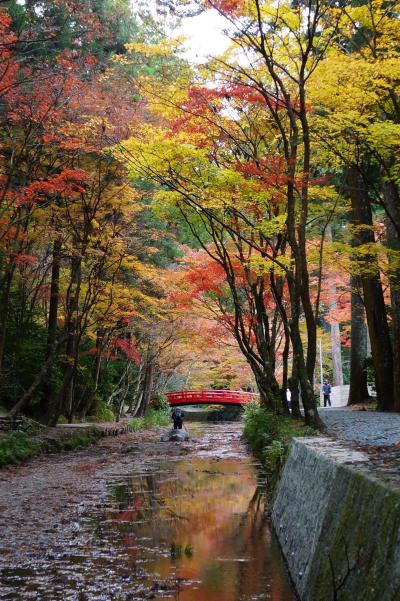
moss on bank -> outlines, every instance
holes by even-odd
[[[23,432],[12,432],[0,439],[0,467],[10,464],[25,460],[44,453],[54,452],[74,449],[87,446],[97,441],[101,437],[101,433],[96,427],[92,427],[82,432],[76,432],[66,435],[55,436],[51,434],[46,434],[38,436],[31,436]]]
[[[314,601],[325,601],[331,599],[339,601],[397,601],[400,597],[400,585],[398,539],[400,524],[400,491],[366,473],[353,471],[346,466],[340,466],[333,484],[328,506],[330,509],[326,512],[317,546],[311,562],[306,599]]]
[[[314,440],[302,441],[298,439],[293,443],[275,497],[271,514],[273,524],[297,592],[302,601],[400,601],[400,548],[398,542],[400,523],[400,490],[396,479],[389,481],[360,457],[354,461],[354,450],[343,443],[324,438],[320,441]]]
[[[245,418],[244,436],[255,454],[261,461],[267,473],[275,479],[277,478],[286,460],[292,439],[296,437],[318,436],[318,431],[311,427],[307,426],[300,420],[294,419],[289,416],[278,415],[271,412],[256,404],[252,404],[245,409],[244,420]]]

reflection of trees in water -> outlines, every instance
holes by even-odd
[[[258,485],[255,489],[246,510],[232,535],[232,547],[240,558],[248,559],[248,561],[238,562],[237,573],[236,600],[241,600],[264,591],[267,582],[271,582],[271,592],[273,601],[284,601],[285,581],[281,566],[280,553],[275,541],[271,540],[269,520],[265,510],[266,497],[264,486]]]
[[[251,468],[242,470],[235,461],[218,464],[218,472],[215,463],[194,460],[191,465],[175,463],[173,468],[158,472],[133,476],[128,482],[112,487],[113,500],[111,504],[114,511],[109,515],[115,531],[120,531],[119,544],[137,547],[128,553],[137,557],[148,551],[133,543],[136,537],[128,538],[135,532],[152,540],[144,546],[166,548],[172,563],[190,560],[194,573],[206,583],[205,572],[214,566],[218,571],[219,582],[222,587],[220,595],[221,601],[246,599],[267,592],[266,586],[269,581],[275,591],[274,601],[282,601],[281,591],[286,588],[280,577],[279,556],[271,549],[268,522],[265,512],[265,494],[262,485],[255,487]],[[170,585],[169,594],[178,601],[183,594],[180,580],[169,577],[165,583]],[[203,547],[197,555],[196,539],[200,532]],[[217,560],[219,556],[231,561],[224,563]],[[250,561],[235,561],[241,559]]]
[[[237,582],[237,600],[244,599],[246,594],[255,593],[260,591],[260,584],[263,585],[263,580],[261,576],[264,572],[266,568],[266,543],[267,523],[265,513],[265,496],[260,486],[256,486],[253,495],[250,500],[246,511],[243,515],[232,535],[232,543],[238,556],[249,561],[238,562],[236,584]]]

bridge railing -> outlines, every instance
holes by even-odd
[[[254,400],[256,400],[258,396],[257,394],[241,391],[217,390],[203,390],[201,391],[188,391],[170,392],[166,393],[167,398],[170,405],[179,404],[208,404],[206,403],[213,404],[248,404]]]

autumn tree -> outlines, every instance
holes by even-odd
[[[0,227],[1,279],[0,356],[2,360],[2,399],[13,415],[31,405],[35,414],[54,424],[62,412],[69,420],[95,410],[100,397],[106,402],[129,365],[134,371],[141,358],[133,337],[133,322],[154,310],[151,299],[161,294],[145,252],[146,238],[138,236],[140,220],[135,221],[142,212],[141,193],[134,191],[126,178],[125,168],[107,149],[110,144],[129,136],[144,116],[143,104],[128,75],[145,67],[131,55],[132,70],[114,52],[126,50],[122,44],[130,37],[131,12],[119,45],[115,45],[114,36],[128,10],[127,2],[87,3],[84,8],[73,2],[62,1],[55,3],[41,3],[41,11],[33,1],[22,7],[10,2],[10,11],[2,10],[2,24],[5,42],[2,46],[2,120],[1,190],[2,198]]]
[[[398,67],[398,59],[394,41],[398,38],[396,3],[368,2],[352,3],[343,9],[338,26],[338,34],[327,54],[324,66],[316,70],[311,83],[311,96],[317,110],[313,119],[313,133],[321,148],[326,148],[326,160],[343,173],[343,184],[351,200],[351,240],[348,252],[354,259],[353,289],[359,289],[353,296],[354,308],[353,316],[360,315],[357,295],[362,287],[362,298],[365,308],[371,345],[379,407],[384,410],[398,408],[398,352],[399,344],[397,295],[398,279],[397,267],[399,222],[397,213],[398,199],[395,153],[398,123],[398,91],[394,76]],[[354,360],[359,356],[358,346],[364,347],[363,339],[356,334],[362,327],[359,319],[354,324],[355,337],[352,345]],[[391,296],[390,300],[392,319],[390,324],[383,286],[389,277]],[[386,222],[386,259],[380,242],[379,221]],[[365,391],[365,383],[352,381],[351,388]],[[359,366],[353,374],[363,374]],[[355,285],[357,277],[362,286]]]

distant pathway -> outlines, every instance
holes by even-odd
[[[320,416],[327,428],[327,433],[332,435],[340,439],[353,442],[364,445],[379,446],[388,446],[396,443],[400,443],[400,414],[390,413],[382,413],[370,411],[355,411],[333,408],[319,409]]]

